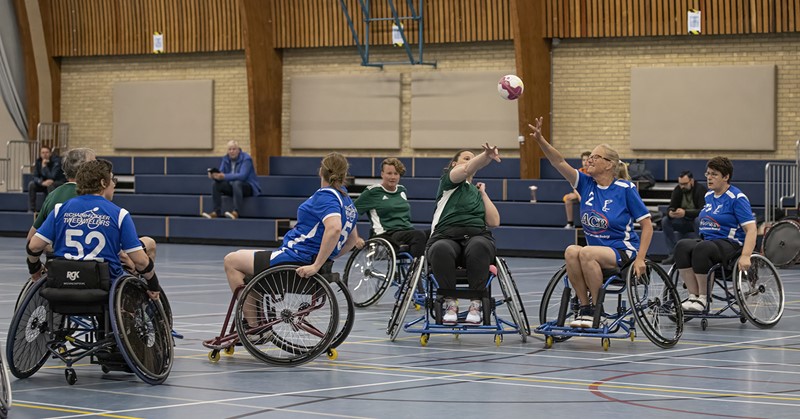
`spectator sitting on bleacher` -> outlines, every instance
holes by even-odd
[[[63,184],[66,180],[61,165],[61,158],[52,154],[52,150],[50,146],[45,145],[40,148],[40,157],[36,160],[33,174],[33,178],[28,185],[29,201],[28,212],[35,212],[36,208],[36,200],[37,192],[42,192],[46,195]]]
[[[553,167],[581,194],[581,223],[586,236],[587,246],[569,245],[565,251],[565,259],[568,278],[580,302],[580,309],[570,327],[589,328],[593,323],[596,300],[603,283],[603,270],[619,268],[627,264],[632,258],[634,272],[638,277],[645,272],[645,259],[653,234],[653,228],[649,212],[631,181],[619,179],[621,162],[618,153],[605,144],[595,147],[589,159],[587,174],[582,173],[570,166],[559,152],[546,141],[541,132],[542,120],[541,116],[531,125],[532,135]],[[634,229],[634,221],[641,224],[641,242]]]
[[[565,204],[565,209],[567,221],[565,228],[574,228],[574,221],[573,208],[576,202],[580,202],[581,197],[579,193],[574,189],[569,193],[564,195],[563,200]],[[588,166],[588,159],[591,154],[591,151],[584,151],[581,156],[582,167],[578,170],[585,173]]]
[[[386,158],[381,165],[381,183],[367,187],[354,203],[359,213],[367,213],[371,226],[371,237],[382,236],[387,238],[396,245],[408,245],[410,253],[415,259],[423,254],[428,236],[427,232],[414,229],[411,223],[410,208],[406,194],[406,188],[399,184],[400,177],[405,174],[405,167],[401,161],[395,158]],[[359,238],[356,243],[357,248],[363,247],[365,241]]]
[[[251,156],[242,150],[236,141],[232,140],[227,143],[227,154],[223,156],[219,169],[209,169],[208,177],[214,180],[212,190],[213,212],[202,212],[202,216],[208,219],[222,217],[222,195],[233,196],[233,209],[225,212],[224,216],[231,219],[238,219],[239,211],[242,207],[244,197],[255,196],[259,195],[261,191]]]
[[[662,218],[661,223],[666,243],[670,253],[668,257],[661,262],[665,264],[674,264],[674,251],[677,241],[687,238],[696,238],[699,230],[699,220],[698,216],[704,205],[704,197],[708,188],[694,181],[692,172],[687,170],[680,173],[677,185],[672,192],[669,208]],[[677,233],[677,240],[675,234]]]

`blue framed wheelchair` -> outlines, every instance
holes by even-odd
[[[728,262],[714,264],[707,274],[707,289],[711,291],[706,307],[700,312],[684,311],[684,320],[689,321],[696,318],[700,319],[702,331],[707,329],[709,319],[739,319],[742,324],[749,322],[760,328],[773,328],[780,320],[784,311],[785,299],[784,289],[778,271],[769,259],[755,252],[751,257],[751,268],[746,272],[740,272],[738,268],[738,254]],[[682,302],[688,298],[689,292],[684,282],[680,280],[678,271],[673,264],[669,273],[671,282],[676,286]],[[712,301],[718,301],[718,307],[712,307]]]
[[[12,402],[12,393],[7,365],[4,356],[0,353],[0,415],[0,419],[6,419]]]
[[[438,294],[436,279],[427,268],[427,263],[424,256],[416,259],[411,269],[411,276],[402,284],[389,321],[387,332],[391,341],[395,341],[401,329],[408,333],[419,333],[421,346],[426,346],[432,334],[489,334],[494,335],[495,342],[499,347],[505,334],[519,334],[524,343],[530,334],[530,326],[521,297],[504,259],[497,257],[489,275],[485,289],[478,291],[467,289],[464,269],[457,272],[458,289],[448,290],[446,295],[458,298],[482,299],[483,323],[475,325],[463,323],[468,311],[463,311],[458,314],[459,322],[453,325],[442,323],[443,309],[442,305],[444,297]],[[410,306],[414,300],[415,290],[424,289],[423,315],[406,323],[405,319]],[[505,320],[497,314],[497,307],[506,305],[512,321]],[[503,296],[493,297],[491,290],[493,282],[498,283]]]
[[[354,249],[345,266],[343,280],[350,291],[356,307],[367,307],[379,301],[389,287],[393,285],[398,287],[395,298],[399,297],[401,284],[407,281],[414,261],[413,257],[408,251],[408,246],[402,245],[397,247],[388,240],[381,237],[375,237],[367,240],[361,249]],[[416,307],[424,303],[424,293],[421,289],[414,293],[414,300]]]
[[[554,343],[565,341],[575,336],[600,338],[603,350],[608,350],[612,339],[635,339],[637,326],[651,342],[662,348],[669,348],[675,345],[681,337],[683,328],[683,313],[678,293],[668,275],[659,265],[646,260],[646,273],[638,278],[633,274],[632,261],[620,269],[603,270],[603,284],[597,298],[600,309],[596,309],[592,327],[588,328],[575,328],[568,326],[578,313],[579,302],[570,285],[565,265],[551,278],[543,294],[539,312],[540,325],[533,332],[545,335],[545,348],[552,348]],[[616,305],[608,301],[609,296],[616,296]]]
[[[100,365],[103,372],[118,371],[133,373],[143,381],[152,385],[161,384],[167,379],[173,364],[173,342],[170,325],[161,303],[150,299],[147,293],[147,285],[139,278],[126,275],[111,283],[107,264],[91,261],[73,261],[59,258],[47,262],[47,277],[33,283],[14,315],[9,329],[6,350],[10,371],[16,377],[22,379],[32,376],[52,357],[66,364],[65,377],[70,386],[78,381],[73,365],[88,357],[91,363]]]

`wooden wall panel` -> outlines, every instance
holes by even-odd
[[[544,36],[550,38],[651,36],[687,35],[687,13],[689,9],[701,10],[702,35],[731,35],[735,34],[797,32],[800,28],[800,5],[797,0],[543,0],[545,17]]]
[[[157,30],[164,34],[166,53],[243,50],[240,0],[39,0],[49,3],[52,13],[47,26],[52,29],[53,56],[144,54],[152,53],[152,33]],[[710,35],[791,32],[800,31],[800,5],[797,0],[534,0],[543,2],[542,36],[546,38],[657,36],[685,35],[687,31],[687,11],[693,8],[702,11],[702,35]],[[273,29],[276,48],[294,48],[351,46],[355,43],[340,2],[344,3],[349,11],[357,34],[362,43],[368,36],[370,45],[391,45],[392,20],[372,22],[368,34],[359,0],[272,0],[263,3],[275,18]],[[427,44],[512,40],[513,34],[509,0],[425,0],[423,4],[423,36]],[[392,13],[387,0],[371,0],[363,3],[369,5],[369,15],[374,18],[390,18]],[[408,43],[417,44],[419,22],[403,21]],[[399,16],[411,16],[407,1],[393,0]],[[412,0],[415,8],[419,0]]]

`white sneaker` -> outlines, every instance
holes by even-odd
[[[693,296],[696,298],[690,298],[682,304],[682,309],[687,312],[702,312],[705,310],[707,301],[705,296]]]
[[[567,229],[574,229],[574,224],[569,224],[569,223],[567,224],[562,228]]]
[[[442,320],[443,324],[456,324],[458,320],[458,309],[457,300],[451,299],[445,299],[443,307],[445,312]]]
[[[580,309],[578,314],[569,326],[573,328],[591,328],[593,324],[594,316],[594,311],[593,307],[589,306],[582,306]]]
[[[472,300],[469,309],[467,316],[465,320],[466,323],[474,324],[478,324],[482,323],[483,318],[482,303],[480,300]]]
[[[690,293],[686,299],[682,301],[681,305],[683,309],[683,310],[687,310],[687,308],[691,305],[690,301],[699,299],[698,298],[698,296]]]

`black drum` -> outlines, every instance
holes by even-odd
[[[763,240],[763,253],[776,267],[787,267],[800,262],[800,221],[796,218],[786,218],[774,224],[766,233]]]

